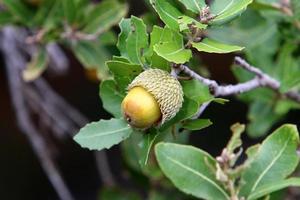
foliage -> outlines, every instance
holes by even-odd
[[[204,1],[194,1],[182,0],[178,1],[188,9],[183,10],[171,1],[150,0],[151,5],[165,24],[164,28],[154,25],[150,32],[143,20],[134,16],[122,20],[119,25],[121,29],[117,45],[121,53],[120,57],[114,57],[112,61],[106,62],[115,79],[102,82],[100,92],[104,107],[117,118],[121,118],[120,107],[120,102],[126,91],[126,87],[143,69],[154,68],[160,68],[169,71],[172,65],[188,63],[194,55],[193,51],[212,53],[229,53],[243,50],[244,48],[233,44],[237,44],[246,47],[244,51],[247,58],[281,81],[281,92],[287,91],[291,88],[298,89],[298,69],[299,63],[293,53],[297,49],[294,42],[290,38],[286,38],[285,33],[280,33],[278,27],[282,26],[283,21],[287,23],[294,20],[275,12],[276,18],[269,17],[269,8],[273,5],[260,1],[253,3],[243,16],[229,25],[225,24],[237,17],[253,1],[249,0],[213,1],[209,8]],[[160,168],[176,187],[183,192],[196,197],[206,199],[238,199],[244,197],[248,199],[258,199],[283,188],[291,186],[299,186],[300,182],[299,178],[287,178],[295,169],[299,161],[296,151],[299,142],[297,128],[292,125],[284,125],[269,136],[262,144],[251,147],[246,151],[248,156],[247,160],[242,164],[236,165],[242,151],[236,152],[243,145],[240,137],[245,127],[238,124],[232,127],[233,136],[221,156],[215,159],[206,152],[190,146],[171,143],[168,134],[180,135],[179,130],[198,130],[212,124],[210,120],[198,119],[193,118],[202,104],[210,102],[214,100],[207,86],[195,80],[181,81],[185,97],[183,106],[178,114],[171,120],[161,127],[154,127],[147,131],[139,131],[127,139],[123,146],[123,151],[127,153],[127,160],[134,169],[154,180],[162,176],[153,159],[157,159]],[[274,93],[264,89],[258,89],[240,97],[251,104],[249,115],[251,122],[248,128],[249,134],[253,136],[259,136],[266,133],[272,124],[291,109],[299,106],[287,100],[279,98],[274,102]],[[102,129],[98,128],[99,143],[94,141],[86,142],[82,138],[87,128],[83,128],[74,139],[84,147],[92,149],[100,149],[121,142],[120,138],[101,139]],[[236,70],[235,74],[242,81],[249,79],[249,75]],[[284,45],[279,53],[278,49],[280,40]],[[117,131],[113,123],[105,125]],[[135,160],[131,160],[133,151],[137,152]],[[150,153],[155,143],[155,156]],[[111,97],[112,92],[119,95]],[[256,6],[264,4],[263,8]],[[97,124],[101,127],[101,121]],[[104,141],[106,145],[100,145]],[[273,60],[275,54],[277,59]],[[295,74],[291,75],[292,70]]]
[[[86,69],[91,70],[96,70],[99,79],[105,79],[109,77],[108,70],[105,65],[105,61],[109,59],[111,53],[107,48],[107,46],[113,45],[116,39],[115,34],[109,29],[114,25],[118,23],[127,12],[127,5],[116,0],[106,0],[96,4],[92,4],[85,0],[67,0],[63,1],[57,0],[38,0],[34,1],[28,0],[13,1],[9,0],[4,0],[0,3],[5,9],[1,11],[0,18],[0,26],[11,25],[16,25],[28,28],[32,31],[29,44],[38,46],[36,53],[32,58],[24,72],[23,76],[26,81],[31,81],[35,79],[45,71],[49,63],[47,49],[47,45],[53,43],[58,43],[70,49]]]
[[[243,153],[241,135],[246,126],[237,124],[231,127],[233,135],[219,157],[215,158],[203,150],[187,145],[190,132],[212,126],[210,119],[198,119],[200,111],[212,102],[223,103],[228,100],[216,98],[210,88],[204,83],[190,77],[184,77],[184,73],[177,74],[184,92],[184,103],[177,115],[163,125],[140,130],[130,127],[122,117],[121,103],[126,94],[128,84],[143,71],[152,68],[158,68],[174,74],[178,65],[201,66],[197,59],[200,52],[220,54],[231,53],[243,53],[249,62],[280,82],[280,91],[272,91],[266,88],[259,88],[240,95],[240,99],[249,105],[247,133],[253,137],[263,136],[292,109],[299,108],[299,105],[283,96],[286,91],[300,91],[300,59],[299,55],[300,5],[298,0],[291,0],[289,6],[274,0],[227,0],[219,1],[189,0],[149,0],[149,4],[164,25],[158,27],[158,21],[148,13],[142,17],[131,16],[124,18],[128,10],[127,4],[117,0],[104,0],[99,3],[91,3],[85,0],[66,0],[38,1],[34,4],[28,0],[19,1],[3,0],[0,5],[4,8],[0,13],[0,26],[13,25],[29,28],[33,33],[27,42],[37,48],[23,73],[24,80],[31,81],[37,78],[46,70],[50,60],[46,46],[52,43],[57,43],[70,49],[87,70],[96,70],[98,77],[101,81],[99,94],[104,108],[114,117],[108,120],[101,120],[87,124],[73,139],[83,147],[92,150],[103,150],[120,143],[124,160],[130,170],[146,178],[150,186],[157,185],[149,190],[149,199],[170,199],[171,195],[176,199],[200,198],[205,199],[257,199],[268,196],[272,193],[290,186],[300,186],[300,178],[290,177],[300,162],[296,152],[299,141],[298,131],[294,125],[286,124],[277,129],[261,143],[250,147]],[[101,199],[140,199],[140,195],[112,188],[102,190]],[[246,82],[254,76],[238,68],[232,69],[239,82]],[[119,22],[120,33],[117,38],[111,27]],[[174,186],[185,194],[175,193]],[[195,69],[199,74],[202,69]]]

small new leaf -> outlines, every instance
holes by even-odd
[[[47,53],[45,49],[39,49],[37,53],[33,56],[32,60],[28,63],[26,68],[23,72],[22,75],[24,80],[27,81],[32,81],[39,77],[46,69],[49,59]]]
[[[245,130],[245,125],[244,125],[237,123],[231,126],[232,135],[228,143],[226,148],[229,154],[235,153],[233,152],[242,145],[241,135]]]

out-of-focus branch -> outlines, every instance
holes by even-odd
[[[47,148],[47,145],[45,141],[34,126],[31,121],[30,112],[27,108],[25,97],[24,99],[23,86],[24,82],[22,80],[20,70],[26,63],[24,56],[20,54],[20,52],[17,47],[15,38],[16,34],[15,30],[11,27],[5,27],[2,32],[3,36],[1,43],[1,49],[4,56],[7,71],[7,75],[9,83],[11,98],[16,112],[17,122],[19,126],[27,136],[32,146],[34,151],[38,157],[43,168],[56,191],[59,196],[61,200],[72,200],[74,199],[66,185],[60,173]]]
[[[44,144],[39,148],[32,146],[35,152],[39,158],[44,169],[54,187],[61,198],[62,199],[70,199],[71,196],[54,162],[51,157],[53,150],[47,145],[52,143],[45,140],[39,129],[51,129],[52,133],[59,139],[74,136],[78,129],[88,123],[88,119],[84,116],[76,109],[66,101],[57,93],[53,89],[44,78],[41,77],[30,83],[24,82],[20,76],[26,65],[26,56],[33,56],[38,49],[35,43],[28,44],[25,41],[29,34],[23,29],[18,29],[10,27],[5,27],[0,36],[3,41],[0,48],[3,53],[7,68],[14,71],[14,73],[8,73],[10,80],[17,80],[17,86],[10,87],[12,100],[17,99],[19,103],[13,103],[17,116],[17,121],[21,130],[23,130],[31,141],[37,138]],[[66,71],[68,66],[68,60],[65,54],[56,43],[49,43],[46,47],[50,60],[50,69],[54,69],[55,73],[62,73]],[[95,152],[95,159],[96,159],[100,177],[104,185],[115,185],[114,178],[110,170],[105,151]],[[37,114],[38,124],[36,126],[31,118],[31,113]],[[49,170],[44,160],[52,163]],[[66,194],[59,190],[66,190]],[[21,97],[15,97],[16,93]],[[16,63],[12,63],[12,58]],[[19,114],[21,109],[23,114]],[[36,143],[31,142],[33,146]],[[27,129],[24,128],[26,125]]]

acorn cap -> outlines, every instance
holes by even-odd
[[[129,90],[135,87],[139,86],[144,88],[150,93],[154,96],[158,103],[162,114],[162,118],[160,124],[162,124],[174,117],[179,110],[182,106],[183,100],[183,93],[182,88],[178,80],[172,76],[168,72],[158,69],[148,69],[141,73],[129,84],[128,89]]]

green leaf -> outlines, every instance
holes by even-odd
[[[145,55],[147,60],[152,68],[158,68],[166,71],[170,71],[170,65],[168,61],[162,57],[160,56],[155,52],[153,50],[154,45],[155,45],[161,42],[173,41],[177,41],[179,39],[176,39],[180,36],[177,34],[169,28],[167,27],[162,28],[158,26],[154,25],[152,31],[150,35],[150,45],[148,50]]]
[[[245,47],[245,51],[252,50],[259,55],[264,54],[272,54],[277,51],[279,41],[278,32],[279,26],[273,21],[265,18],[261,16],[260,12],[256,11],[252,9],[247,9],[240,18],[234,21],[229,25],[221,27],[217,27],[209,29],[208,32],[209,37],[218,41],[231,44],[235,44]],[[261,66],[265,66],[265,63],[255,63],[255,65]],[[265,62],[265,56],[260,56],[263,61]],[[254,57],[259,57],[258,55]]]
[[[183,88],[184,95],[188,98],[193,100],[198,103],[199,106],[205,102],[210,101],[213,99],[213,96],[210,94],[209,89],[207,86],[196,80],[192,79],[193,80],[181,81],[181,84]]]
[[[67,20],[69,23],[73,23],[75,18],[76,18],[76,12],[77,8],[75,3],[74,0],[63,0],[62,2],[64,11],[64,15]]]
[[[101,120],[97,122],[93,122],[80,129],[79,133],[74,137],[74,140],[83,147],[92,150],[101,150],[105,148],[108,149],[112,146],[119,143],[129,137],[132,132],[131,128],[124,120],[120,119],[112,119],[108,120]]]
[[[207,27],[207,25],[205,24],[203,24],[192,18],[188,16],[181,16],[178,18],[178,22],[180,31],[184,31],[189,30],[189,26],[190,26],[200,29],[206,29]]]
[[[188,120],[183,123],[183,128],[189,130],[195,131],[196,130],[200,130],[205,128],[213,124],[209,119],[196,119],[194,120]]]
[[[271,128],[272,125],[280,119],[280,115],[274,113],[273,109],[273,105],[269,102],[264,102],[260,100],[261,101],[254,101],[254,102],[250,104],[250,108],[248,114],[248,119],[249,119],[251,123],[247,126],[247,131],[250,137],[259,137],[265,135],[267,131]]]
[[[157,44],[154,46],[154,50],[158,55],[171,62],[173,62],[177,64],[182,64],[188,62],[192,56],[192,54],[191,50],[187,49],[185,49],[183,45],[181,46],[179,46],[172,42],[166,42],[164,43]]]
[[[128,56],[131,61],[132,62],[138,64],[143,65],[144,61],[143,54],[144,56],[144,52],[146,52],[148,47],[148,35],[146,30],[146,26],[142,20],[142,19],[132,16],[131,19],[131,30],[126,41],[126,47]]]
[[[99,36],[99,40],[102,45],[115,45],[117,41],[117,38],[115,33],[111,30],[109,31],[108,31],[104,33],[103,33]]]
[[[249,195],[248,200],[254,200],[264,196],[272,193],[279,190],[289,187],[300,187],[300,178],[298,178],[294,177],[296,178],[291,178],[284,180],[274,182],[271,184],[266,185],[261,187],[261,188],[254,192]]]
[[[168,2],[168,0],[150,0],[150,2],[151,4],[158,14],[160,18],[166,25],[172,29],[177,30],[179,30],[179,26],[177,21],[178,17],[183,15],[178,9]]]
[[[199,104],[195,101],[191,99],[187,98],[184,98],[184,101],[182,107],[178,113],[177,113],[175,117],[165,123],[160,129],[160,131],[164,131],[171,126],[176,123],[190,118],[193,117],[198,110]]]
[[[121,62],[130,64],[130,62],[126,57],[120,56],[113,56],[112,61],[120,61]]]
[[[46,69],[47,65],[48,65],[49,59],[47,54],[46,49],[42,48],[38,50],[27,65],[26,69],[22,72],[23,79],[26,81],[32,81],[39,77]]]
[[[122,117],[121,108],[121,103],[124,97],[118,90],[118,85],[112,80],[106,80],[101,83],[100,88],[99,94],[101,98],[103,106],[103,108],[117,118],[121,118]]]
[[[293,172],[298,164],[299,158],[296,152],[297,147],[299,143],[299,139],[298,132],[296,126],[292,125],[283,125],[274,132],[263,142],[255,156],[253,157],[251,162],[242,174],[242,178],[241,180],[242,186],[239,195],[246,197],[255,192],[265,185],[272,184],[285,178]]]
[[[200,14],[202,10],[202,8],[206,6],[205,0],[179,0],[187,9],[195,13],[196,14]]]
[[[92,9],[90,10],[86,19],[86,27],[84,27],[83,32],[92,33],[101,33],[107,30],[117,23],[126,15],[128,8],[126,4],[120,3],[116,0],[104,0],[92,7]]]
[[[217,16],[210,22],[213,24],[223,24],[228,21],[232,19],[238,15],[246,9],[248,5],[252,3],[253,0],[223,0],[222,2],[220,1],[213,1],[213,2],[210,6],[211,13]]]
[[[145,167],[147,165],[149,158],[152,147],[158,135],[157,131],[155,129],[151,129],[149,132],[145,133],[140,133],[143,134],[143,140],[138,144],[141,149],[140,148],[141,153],[141,157],[139,161],[140,165],[143,167]]]
[[[232,45],[224,44],[214,40],[208,38],[204,38],[201,42],[195,43],[197,42],[192,42],[192,46],[197,49],[197,50],[201,52],[216,53],[228,53],[238,51],[240,51],[244,49],[243,47],[236,46]]]
[[[40,23],[43,27],[43,29],[48,30],[54,29],[60,27],[62,22],[62,19],[64,14],[64,10],[62,4],[62,2],[58,0],[54,0],[56,1],[45,1],[45,2],[42,7],[35,16],[34,19],[34,23],[39,25]]]
[[[105,49],[98,43],[97,42],[95,43],[83,41],[79,41],[74,45],[73,44],[72,49],[75,55],[85,68],[90,69],[96,69],[98,72],[97,76],[98,75],[100,79],[105,79],[109,76],[108,71],[108,70],[105,64],[106,60],[108,60],[109,56]]]
[[[23,1],[9,0],[3,0],[2,2],[7,9],[22,22],[25,24],[30,24],[31,22],[32,16],[33,18],[33,13],[29,8]]]
[[[153,46],[154,50],[158,55],[162,57],[168,61],[178,63],[184,63],[188,61],[191,57],[192,55],[191,50],[187,49],[184,48],[183,40],[183,36],[179,33],[170,29],[166,28],[162,30],[158,28],[157,27],[154,33],[153,31],[151,43]]]
[[[135,77],[143,71],[142,67],[139,65],[127,63],[119,61],[107,61],[106,64],[110,71],[113,73],[114,79],[115,80],[120,91],[124,93],[127,87]]]
[[[276,71],[276,75],[278,79],[281,83],[280,87],[280,91],[283,93],[300,84],[300,71],[299,73],[300,68],[299,59],[298,60],[293,57],[293,52],[297,49],[298,45],[297,45],[292,42],[285,42],[280,49],[279,55],[278,57],[277,66],[275,70]]]
[[[127,47],[126,49],[127,43],[126,41],[131,29],[130,28],[131,23],[131,19],[124,19],[124,18],[120,21],[119,26],[121,30],[119,34],[118,39],[117,46],[122,56],[127,57],[128,57],[127,52]]]
[[[214,166],[216,165],[216,161],[207,153],[199,149],[195,148],[191,146],[181,145],[169,143],[160,143],[156,146],[155,151],[156,157],[160,167],[164,173],[172,182],[177,188],[181,191],[199,198],[208,199],[229,200],[230,198],[226,192],[218,182],[215,177],[215,171]]]
[[[122,153],[126,162],[129,166],[129,167],[138,172],[140,172],[151,178],[153,180],[160,180],[162,177],[162,173],[160,169],[158,168],[156,160],[152,155],[152,153],[148,154],[147,141],[146,133],[135,130],[130,137],[122,143]],[[143,162],[144,164],[147,157],[147,165],[143,165]],[[150,143],[148,144],[151,144],[151,136],[150,139]]]

